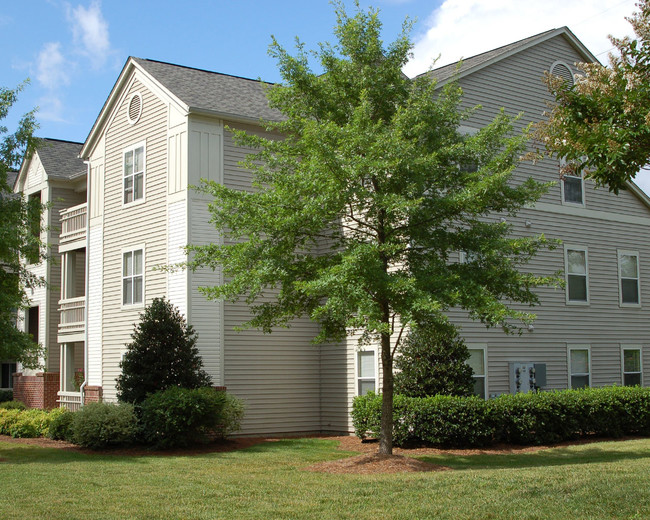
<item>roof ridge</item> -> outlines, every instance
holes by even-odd
[[[172,66],[184,69],[193,70],[201,72],[239,79],[259,83],[263,83],[273,85],[274,83],[262,80],[261,78],[255,79],[237,75],[225,73],[200,68],[163,61],[146,58],[141,58],[134,56],[131,57],[135,60],[138,60]]]
[[[37,140],[38,139],[45,141],[52,141],[64,143],[74,144],[83,145],[83,142],[74,141],[63,139],[44,137],[39,137],[35,136]]]
[[[447,67],[456,66],[460,62],[465,62],[490,53],[493,53],[502,49],[513,46],[525,41],[537,38],[545,34],[558,30],[558,28],[553,28],[534,35],[530,36],[487,50],[471,56],[461,58],[448,64],[429,70],[417,75],[416,77],[424,76],[432,72],[439,71]]]

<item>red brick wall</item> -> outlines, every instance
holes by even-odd
[[[59,373],[51,372],[39,373],[33,376],[26,376],[21,373],[17,373],[13,375],[13,390],[14,400],[21,401],[31,408],[49,409],[57,407],[57,402],[59,387]]]
[[[87,404],[91,402],[102,402],[102,386],[84,386],[84,404]]]

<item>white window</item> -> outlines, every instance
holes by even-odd
[[[364,395],[370,391],[376,392],[376,377],[377,367],[376,354],[374,350],[357,351],[357,395]]]
[[[145,145],[142,143],[126,149],[123,154],[123,204],[127,204],[142,200],[144,200],[145,174]]]
[[[585,388],[591,386],[590,371],[590,347],[587,345],[568,346],[569,382],[570,388],[574,389]]]
[[[629,305],[636,306],[640,305],[640,290],[639,267],[639,256],[637,251],[626,251],[618,250],[619,281],[619,291],[620,305],[625,306]]]
[[[623,385],[628,386],[642,385],[642,352],[640,346],[622,346],[622,379]]]
[[[470,357],[467,362],[472,369],[473,373],[474,387],[474,394],[484,399],[485,399],[487,394],[486,375],[486,346],[472,346],[468,348],[470,355]]]
[[[141,248],[123,252],[122,273],[122,305],[129,305],[142,304],[144,300],[144,249]]]
[[[562,181],[561,182],[562,200],[562,204],[577,205],[584,206],[584,179],[582,173],[574,171],[567,167],[565,162],[560,164]]]
[[[17,364],[10,362],[4,362],[0,364],[0,389],[13,389],[13,375],[17,370]]]
[[[571,246],[566,245],[565,250],[566,298],[567,303],[582,304],[589,302],[588,279],[588,253],[586,248]]]

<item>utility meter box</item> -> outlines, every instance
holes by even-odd
[[[510,389],[511,393],[526,393],[539,390],[546,386],[546,363],[520,362],[509,362]]]

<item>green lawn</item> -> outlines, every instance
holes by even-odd
[[[131,457],[104,455],[87,455],[0,442],[0,519],[181,519],[301,519],[305,518],[396,519],[615,519],[650,519],[650,440],[606,442],[514,455],[425,457],[427,461],[451,466],[455,471],[390,475],[337,475],[306,472],[301,469],[316,462],[351,455],[337,450],[335,441],[315,439],[296,439],[257,445],[242,451],[188,456],[153,456]]]

